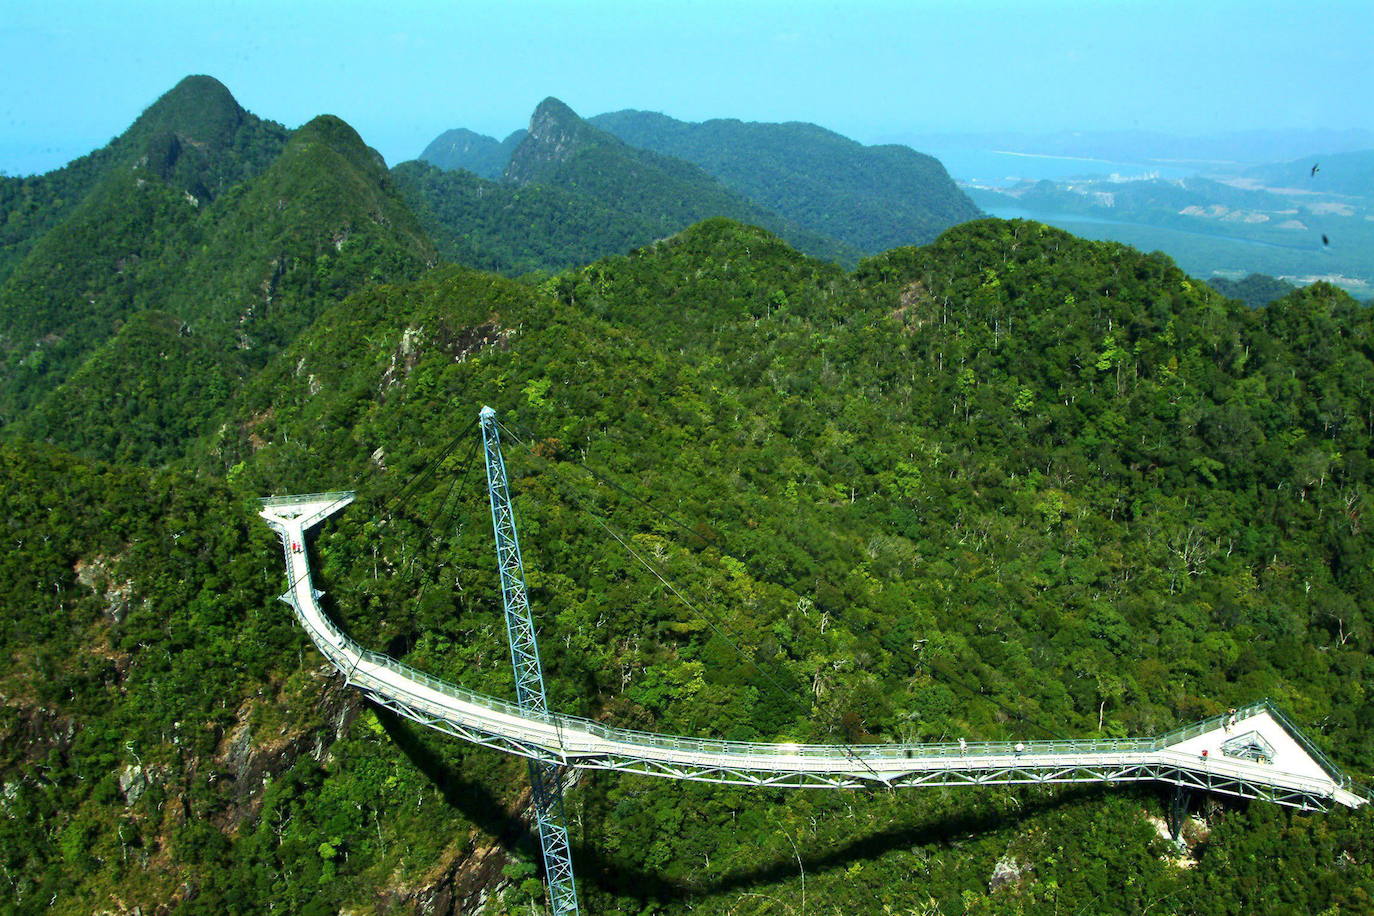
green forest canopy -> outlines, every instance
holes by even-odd
[[[507,696],[511,678],[478,470],[471,441],[441,462],[440,475],[406,486],[490,402],[528,446],[507,451],[553,704],[636,729],[797,742],[1149,734],[1268,694],[1353,774],[1374,773],[1374,317],[1342,291],[1323,283],[1251,309],[1192,279],[1162,255],[1095,243],[1028,221],[980,220],[866,260],[854,272],[800,254],[768,231],[711,219],[660,242],[525,283],[431,260],[433,248],[390,178],[336,119],[318,119],[256,176],[225,190],[204,212],[178,202],[176,183],[144,184],[150,208],[136,211],[165,235],[203,233],[207,253],[241,234],[254,258],[300,244],[291,310],[272,314],[270,346],[229,363],[212,333],[223,313],[130,309],[108,336],[91,334],[57,401],[38,395],[0,446],[0,877],[15,912],[85,912],[164,905],[184,913],[472,908],[506,876],[490,906],[512,912],[539,894],[521,817],[525,779],[520,762],[419,730],[364,704],[325,672],[275,594],[283,588],[276,546],[252,501],[266,493],[354,487],[361,497],[314,544],[321,584],[340,623],[364,642],[468,687]],[[1159,811],[1151,789],[933,791],[920,793],[777,793],[614,776],[590,777],[569,794],[584,904],[593,912],[777,911],[801,886],[811,906],[845,912],[1368,912],[1374,895],[1374,829],[1366,810],[1306,816],[1265,804],[1207,801],[1188,834],[1196,868],[1182,868],[1147,817]],[[189,249],[161,246],[137,270],[161,304],[228,290],[252,274]],[[692,597],[699,614],[671,599],[596,523],[606,516]],[[42,442],[79,417],[81,457]],[[195,367],[195,378],[136,374],[161,359]],[[243,205],[283,187],[298,209]],[[133,302],[114,276],[98,310]],[[140,400],[100,401],[127,374]],[[335,245],[331,213],[367,245]]]

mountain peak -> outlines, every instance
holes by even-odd
[[[538,105],[532,115],[528,132],[512,155],[505,173],[505,179],[521,184],[539,180],[552,168],[566,161],[579,151],[590,145],[619,144],[619,141],[585,121],[563,102],[553,97],[548,97]]]
[[[299,156],[317,147],[322,147],[341,157],[363,173],[378,177],[385,173],[386,164],[380,153],[367,145],[363,139],[351,125],[335,115],[325,114],[316,116],[296,130],[292,135],[286,147],[286,152]]]
[[[551,96],[544,99],[536,108],[531,117],[531,133],[538,128],[546,129],[571,128],[583,123],[583,119],[579,116],[565,103]]]
[[[480,134],[466,128],[457,128],[448,130],[439,135],[426,149],[420,158],[424,159],[434,151],[453,149],[467,153],[479,148],[491,145],[498,145],[498,141],[492,137]]]
[[[224,84],[208,75],[191,75],[183,79],[155,102],[137,120],[129,132],[144,135],[166,132],[173,133],[194,142],[221,145],[231,143],[236,132],[245,121],[247,114]]]
[[[463,128],[448,130],[441,134],[424,149],[419,158],[424,161],[445,170],[464,169],[491,180],[499,179],[513,151],[525,134],[524,130],[514,133],[503,142],[499,142],[494,138]]]

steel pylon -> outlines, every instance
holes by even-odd
[[[546,715],[548,710],[535,629],[530,609],[516,527],[494,409],[484,405],[479,414],[483,438],[488,488],[503,603],[516,685],[517,703],[523,711]],[[561,765],[530,759],[529,768],[536,819],[550,904],[554,916],[579,913],[568,833],[563,807]]]

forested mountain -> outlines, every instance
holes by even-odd
[[[189,77],[149,108],[126,133],[103,149],[47,176],[3,180],[7,225],[18,229],[5,240],[9,261],[0,290],[0,357],[5,369],[0,384],[0,423],[12,421],[17,411],[64,378],[86,353],[113,333],[118,323],[139,305],[144,290],[168,286],[189,255],[199,209],[237,181],[261,171],[284,148],[285,130],[244,113],[220,83],[208,77]]]
[[[393,500],[486,401],[527,441],[508,448],[554,704],[611,723],[692,734],[800,741],[1152,733],[1265,693],[1278,697],[1348,768],[1371,770],[1369,573],[1371,316],[1337,289],[1317,285],[1253,312],[1188,279],[1166,260],[1022,222],[981,221],[866,262],[855,275],[801,255],[761,230],[717,219],[638,252],[564,274],[538,289],[458,267],[360,293],[323,314],[247,385],[230,421],[196,453],[197,479],[93,465],[29,446],[7,448],[6,517],[31,519],[11,558],[6,699],[8,882],[19,905],[85,913],[111,897],[202,912],[371,906],[472,908],[505,870],[505,908],[540,892],[519,843],[519,762],[416,730],[335,689],[278,604],[273,547],[246,498],[269,491],[358,485],[363,498],[320,535],[320,577],[344,626],[367,642],[477,689],[508,692],[510,679],[480,479],[469,444],[453,449],[437,478]],[[1304,910],[1358,913],[1374,890],[1374,828],[1365,812],[1297,815],[1259,803],[1215,805],[1191,835],[1196,867],[1181,868],[1145,816],[1159,809],[1153,790],[1009,790],[863,795],[753,792],[598,774],[571,793],[583,899],[594,912],[769,911],[769,898],[797,896],[796,842],[813,906],[966,912],[1138,911],[1166,899],[1179,911],[1263,912],[1277,898]],[[672,602],[587,512],[603,514],[692,596],[697,610]],[[55,504],[111,520],[98,528],[34,509]],[[988,886],[998,861],[1022,862],[1018,878]],[[45,780],[22,776],[34,754],[50,763]],[[169,690],[203,668],[214,677]],[[163,578],[166,548],[181,571]],[[627,489],[604,488],[584,465]]]
[[[813,232],[748,202],[688,162],[631,147],[587,123],[557,99],[547,99],[534,111],[529,131],[517,131],[502,144],[466,131],[448,131],[428,147],[421,162],[402,163],[393,170],[393,176],[447,260],[513,275],[562,269],[645,245],[710,216],[729,216],[771,228],[813,255],[852,264],[859,257],[859,250]],[[484,179],[500,162],[502,181]]]
[[[539,908],[524,762],[426,731],[362,700],[324,666],[281,602],[280,548],[255,513],[258,495],[349,487],[360,497],[310,544],[327,607],[356,639],[473,689],[509,697],[513,688],[473,418],[488,403],[515,434],[506,450],[552,706],[618,726],[735,739],[868,742],[1152,734],[1269,695],[1358,779],[1374,773],[1374,538],[1374,312],[1322,282],[1253,309],[1184,274],[1167,258],[1021,221],[977,220],[843,269],[755,226],[716,217],[622,254],[522,282],[435,260],[462,257],[514,271],[572,251],[603,220],[633,246],[630,212],[668,217],[663,188],[698,189],[694,171],[631,148],[550,105],[502,184],[413,162],[389,172],[347,124],[325,115],[288,134],[252,168],[186,140],[209,165],[158,171],[139,158],[92,179],[82,200],[43,224],[3,287],[6,404],[22,410],[0,443],[0,863],[0,909],[20,913],[507,913]],[[1159,836],[1166,795],[1154,786],[853,792],[746,790],[598,772],[568,792],[582,904],[592,913],[780,912],[803,894],[814,913],[1369,913],[1374,896],[1374,818],[1367,809],[1307,815],[1259,802],[1197,797],[1183,852]],[[606,193],[636,175],[648,182],[618,210]],[[689,599],[681,603],[606,527]],[[187,200],[194,174],[207,197]]]
[[[410,161],[392,168],[392,179],[435,242],[441,257],[451,262],[510,275],[552,271],[585,264],[611,253],[625,253],[662,237],[665,223],[653,216],[617,207],[588,194],[543,184],[520,185],[483,179],[465,170],[443,171],[423,161]]]
[[[630,144],[693,162],[748,199],[804,226],[840,240],[870,254],[901,245],[925,244],[949,227],[979,216],[981,212],[954,183],[938,160],[901,145],[867,146],[815,125],[797,122],[774,124],[722,119],[690,124],[653,112],[627,110],[595,116],[590,122]]]
[[[370,282],[415,276],[435,259],[432,243],[391,187],[382,162],[345,123],[329,116],[317,117],[288,138],[241,111],[221,85],[207,78],[190,78],[159,100],[110,150],[153,149],[135,158],[108,155],[112,162],[81,203],[44,233],[0,288],[0,422],[92,456],[156,462],[177,456],[244,375],[258,368],[329,304]]]
[[[503,178],[526,187],[554,187],[582,195],[585,207],[623,211],[614,224],[632,228],[640,243],[669,234],[686,222],[712,215],[730,216],[775,230],[810,254],[835,259],[836,247],[818,236],[842,242],[841,261],[899,245],[928,242],[949,226],[978,216],[981,212],[954,184],[938,161],[902,146],[868,147],[814,125],[745,123],[729,119],[687,124],[657,113],[626,110],[583,120],[557,99],[547,99],[533,114],[530,131],[517,131],[503,142],[462,129],[447,131],[430,144],[419,158],[443,170],[463,169],[485,178]],[[472,185],[432,191],[424,199],[439,211]],[[509,197],[484,187],[481,196]],[[629,250],[606,245],[598,253]],[[639,226],[658,230],[645,239]]]
[[[156,176],[173,189],[195,197],[199,203],[209,202],[233,185],[261,171],[280,152],[288,133],[281,125],[260,119],[242,109],[223,85],[207,75],[187,77],[142,114],[128,130],[108,145],[50,173],[26,178],[0,177],[0,212],[6,216],[0,223],[0,281],[4,278],[45,233],[79,207],[103,179],[108,179],[117,172],[138,169]]]
[[[548,98],[532,114],[529,131],[513,152],[503,178],[519,185],[544,185],[569,190],[593,198],[602,206],[657,225],[657,237],[665,237],[700,219],[718,216],[734,218],[773,230],[804,252],[831,260],[854,260],[859,251],[756,204],[728,188],[700,168],[682,159],[635,148],[585,121],[559,100]]]
[[[484,178],[494,180],[501,177],[513,152],[523,139],[526,133],[524,129],[515,131],[504,140],[499,142],[494,139],[463,128],[446,131],[429,144],[418,158],[442,170],[466,170]]]

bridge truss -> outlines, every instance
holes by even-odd
[[[556,916],[579,912],[561,793],[563,768],[625,772],[658,777],[754,787],[831,789],[948,787],[1053,783],[1115,783],[1153,781],[1311,810],[1363,806],[1370,794],[1344,774],[1271,702],[1264,700],[1156,737],[1041,741],[872,745],[814,745],[740,742],[638,732],[549,711],[494,412],[484,407],[481,417],[501,585],[517,689],[516,704],[447,683],[364,647],[341,631],[321,609],[305,544],[307,531],[354,500],[351,491],[264,498],[260,514],[281,538],[291,587],[282,596],[323,656],[355,687],[377,704],[418,723],[463,740],[528,759],[550,902]],[[1235,747],[1263,744],[1268,754],[1235,753]]]

